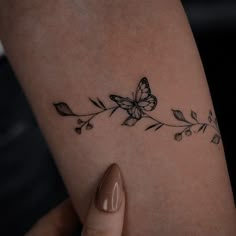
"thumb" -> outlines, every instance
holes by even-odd
[[[102,178],[97,190],[96,195],[92,200],[84,226],[82,236],[121,236],[122,234],[123,225],[125,209],[125,197],[123,181],[121,172],[117,164],[112,164],[107,170]]]
[[[55,236],[70,235],[75,232],[78,226],[78,219],[71,202],[69,199],[67,199],[49,212],[48,214],[43,217],[34,225],[30,231],[25,234],[25,236],[40,236],[44,235],[51,236]]]

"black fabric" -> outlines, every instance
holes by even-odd
[[[5,58],[0,61],[0,108],[1,112],[0,125],[0,216],[1,218],[0,235],[12,236],[22,235],[38,219],[52,208],[62,201],[67,196],[66,191],[53,162],[50,153],[38,127],[33,117],[32,113],[8,63]]]
[[[0,235],[9,236],[21,236],[39,218],[68,196],[61,179],[52,160],[51,155],[36,123],[30,108],[16,79],[6,58],[0,59],[0,219]],[[236,51],[234,45],[236,41],[236,24],[232,23],[235,20],[230,20],[230,24],[222,18],[217,18],[218,25],[211,21],[211,24],[200,21],[202,12],[198,11],[208,4],[206,8],[211,4],[213,10],[215,5],[224,3],[226,10],[227,4],[233,4],[233,1],[183,1],[190,19],[206,72],[211,91],[223,138],[228,166],[234,193],[236,189],[236,176],[235,153],[236,131],[234,123],[235,95],[235,71],[234,67]],[[214,10],[207,12],[214,15]],[[213,15],[211,19],[215,19]]]

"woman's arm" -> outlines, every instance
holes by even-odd
[[[124,235],[235,235],[235,210],[220,136],[204,72],[194,40],[181,4],[178,0],[122,1],[62,0],[56,1],[0,0],[0,33],[6,52],[32,106],[41,128],[53,153],[58,167],[81,219],[85,219],[90,197],[95,189],[97,179],[112,162],[119,163],[124,176],[127,192],[127,215]],[[118,107],[111,116],[111,110]]]

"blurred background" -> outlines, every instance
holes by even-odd
[[[67,196],[66,191],[52,160],[51,155],[38,127],[30,108],[7,59],[4,54],[0,45],[0,141],[0,214],[1,220],[0,235],[9,236],[21,236],[33,223],[50,209],[55,206]],[[234,192],[234,196],[236,196],[236,147],[236,137],[235,118],[236,100],[234,95],[236,95],[235,75],[236,51],[236,0],[184,0],[183,3],[189,19],[201,56],[203,62],[221,130],[232,187]]]

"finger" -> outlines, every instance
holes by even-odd
[[[84,226],[82,236],[121,236],[122,234],[123,225],[125,209],[125,197],[123,181],[122,177],[121,172],[117,164],[112,164],[107,170],[104,175],[99,185],[97,190],[96,195],[92,200],[91,204]]]
[[[67,236],[72,234],[76,230],[78,223],[78,218],[74,210],[70,200],[66,200],[52,210],[46,215],[39,220],[33,227],[25,236],[40,236],[44,235],[53,236]]]

